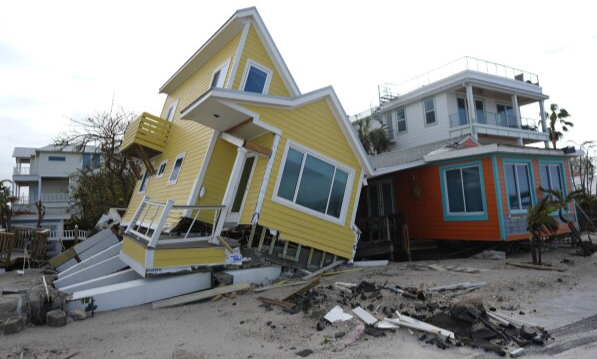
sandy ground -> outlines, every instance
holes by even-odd
[[[69,319],[67,326],[58,328],[30,327],[19,333],[7,336],[0,334],[0,358],[18,358],[23,351],[23,358],[72,358],[116,358],[165,358],[182,359],[205,358],[274,358],[297,357],[296,352],[306,349],[314,351],[309,358],[484,358],[494,358],[498,355],[469,347],[453,347],[443,350],[433,345],[424,345],[404,327],[379,338],[365,335],[356,344],[341,351],[333,351],[340,339],[334,339],[335,332],[349,332],[358,319],[327,326],[321,332],[316,329],[317,319],[336,304],[335,300],[327,300],[311,309],[308,313],[289,314],[274,306],[269,312],[256,297],[282,298],[297,288],[277,288],[263,293],[246,292],[233,299],[225,298],[216,302],[203,302],[175,308],[154,310],[148,305],[97,314],[92,318],[76,322]],[[555,336],[546,346],[527,348],[526,357],[597,358],[597,255],[585,258],[572,255],[570,249],[560,248],[544,254],[544,262],[567,269],[563,272],[531,270],[509,266],[502,260],[469,259],[392,263],[385,267],[367,268],[362,271],[323,277],[319,291],[333,297],[337,291],[326,288],[335,281],[358,283],[362,280],[401,287],[435,286],[466,282],[487,282],[487,286],[457,298],[479,297],[487,308],[495,307],[498,312],[544,326]],[[29,271],[25,277],[18,277],[12,272],[0,275],[0,287],[29,285],[42,279],[37,271]],[[413,302],[383,289],[383,298],[371,302],[378,306],[411,308]],[[466,274],[449,271],[440,272],[427,268],[427,264],[455,265],[483,269],[479,274]],[[511,256],[508,261],[530,262],[530,254]],[[443,301],[442,295],[437,294],[430,300]],[[574,262],[562,263],[565,258]]]

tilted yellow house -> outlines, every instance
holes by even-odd
[[[261,249],[267,233],[270,251],[276,244],[284,248],[279,257],[298,260],[301,250],[312,264],[314,253],[319,253],[320,262],[334,257],[352,259],[359,233],[354,223],[360,190],[365,177],[372,172],[363,150],[333,89],[328,87],[304,94],[300,92],[256,9],[248,8],[236,12],[160,89],[167,97],[160,117],[144,113],[127,130],[121,148],[123,152],[142,160],[146,166],[122,222],[127,225],[121,258],[142,275],[176,271],[221,264],[234,259],[233,250],[222,237],[226,229],[244,226],[250,230],[249,245]]]

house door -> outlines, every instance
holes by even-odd
[[[236,185],[232,203],[225,222],[228,223],[238,223],[242,212],[253,173],[255,165],[257,161],[256,155],[252,154],[248,154],[245,160],[239,180]]]
[[[395,213],[392,183],[392,179],[383,179],[385,180],[374,181],[370,181],[368,187],[368,213],[369,217],[377,217],[384,216]]]

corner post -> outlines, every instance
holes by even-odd
[[[516,122],[516,125],[518,129],[522,129],[522,125],[520,112],[520,108],[518,103],[518,99],[516,94],[512,94],[511,98],[512,100],[512,105],[514,110],[514,114]],[[524,144],[523,139],[519,137],[517,141],[518,146],[524,146]]]
[[[544,106],[544,100],[540,100],[539,103],[541,120],[541,124],[542,132],[545,133],[549,133],[547,127],[546,118],[546,114]],[[549,139],[543,142],[546,149],[549,149],[550,145],[550,143]]]
[[[475,125],[476,121],[475,112],[475,107],[476,109],[473,93],[473,88],[471,84],[467,82],[466,87],[466,91],[468,107],[467,109],[468,113],[468,121],[471,128],[471,133],[475,140],[478,140],[477,130]]]

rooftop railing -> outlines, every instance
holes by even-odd
[[[472,57],[466,56],[439,67],[405,82],[400,84],[396,84],[386,83],[379,85],[379,90],[380,100],[384,102],[439,81],[466,70],[470,70],[538,85],[539,81],[538,75],[533,73],[508,66]]]

